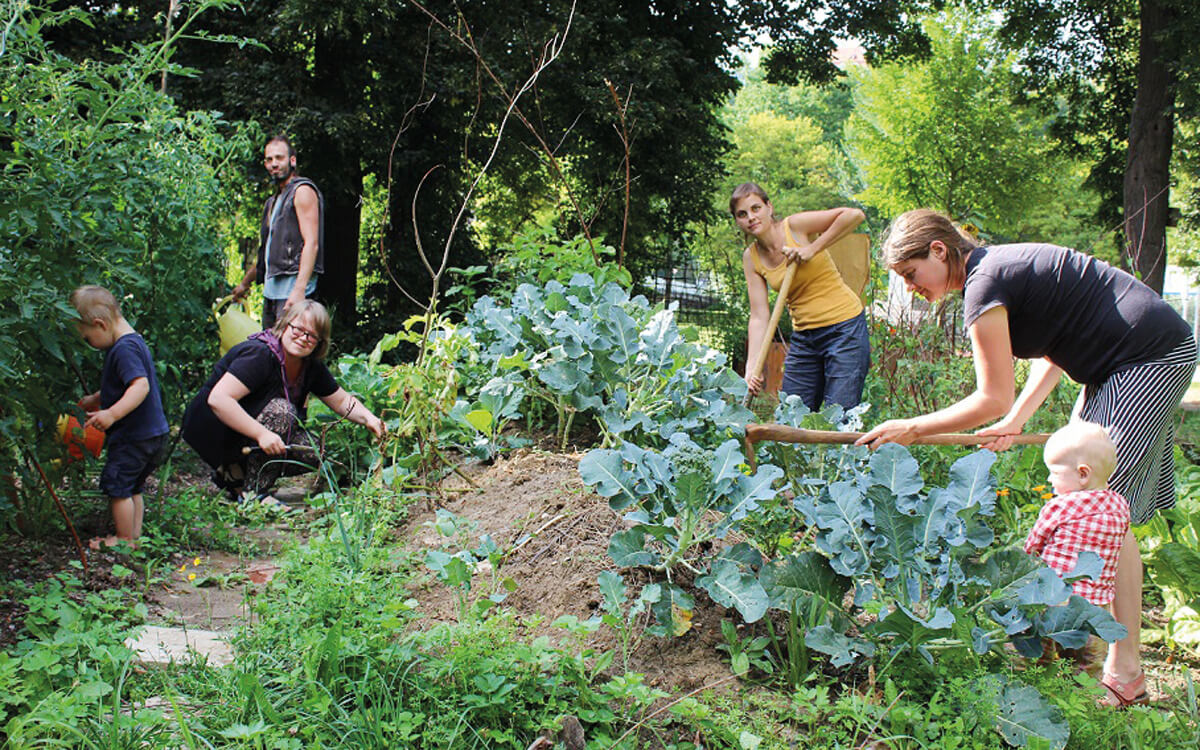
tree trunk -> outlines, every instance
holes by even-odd
[[[348,158],[337,178],[330,181],[328,188],[321,186],[325,196],[325,271],[320,280],[319,289],[320,296],[334,316],[335,335],[342,338],[354,332],[357,324],[357,272],[359,264],[359,237],[361,220],[359,202],[362,189],[362,175],[357,163]]]
[[[1127,162],[1124,180],[1124,200],[1126,249],[1131,265],[1141,280],[1157,292],[1162,293],[1166,263],[1166,231],[1169,209],[1169,170],[1173,141],[1174,76],[1166,59],[1160,55],[1159,37],[1168,28],[1173,16],[1165,0],[1140,0],[1140,33],[1137,92],[1131,114]]]

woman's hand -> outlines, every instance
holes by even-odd
[[[758,395],[764,384],[764,377],[760,374],[747,377],[745,379],[748,388],[748,392],[752,395]]]
[[[919,436],[915,421],[908,419],[897,419],[883,422],[870,431],[866,433],[855,442],[856,445],[868,445],[873,451],[886,443],[895,443],[901,445],[909,445]]]
[[[264,429],[260,434],[257,440],[259,448],[266,454],[274,456],[283,456],[286,452],[286,445],[280,436],[272,431]]]
[[[987,443],[982,443],[980,447],[997,452],[1009,449],[1013,444],[1013,438],[1021,433],[1024,425],[1016,422],[1006,417],[992,425],[977,431],[975,435],[997,438]]]
[[[800,246],[794,245],[785,245],[781,251],[788,262],[802,263],[810,259],[816,252],[811,245]]]
[[[386,434],[386,427],[382,420],[373,414],[369,414],[365,423],[365,426],[378,438],[382,439]]]

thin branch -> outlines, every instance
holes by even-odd
[[[614,102],[619,122],[618,135],[623,146],[625,179],[624,184],[624,208],[620,243],[617,253],[617,266],[624,267],[624,255],[629,218],[631,194],[631,178],[630,143],[626,120],[626,113],[629,100],[632,94],[632,86],[628,91],[625,102],[623,103],[611,81],[606,78],[605,83],[609,90]]]
[[[170,0],[165,22],[165,30],[163,43],[167,45],[170,41],[172,30],[172,22],[178,10],[179,0]],[[160,86],[160,93],[166,93],[168,74],[168,67],[164,62],[164,66],[162,70]]]
[[[36,468],[45,486],[55,503],[75,543],[85,576],[89,571],[86,552],[62,501],[58,496],[39,462],[31,452],[26,452],[26,457]]]
[[[542,134],[516,104],[521,95],[527,91],[543,68],[559,55],[573,22],[576,4],[574,0],[568,13],[566,27],[563,32],[546,43],[536,70],[527,85],[520,88],[513,94],[509,94],[504,84],[486,61],[475,42],[469,26],[460,14],[459,19],[465,32],[461,33],[452,28],[416,0],[412,0],[412,5],[425,14],[452,38],[466,48],[476,59],[478,65],[498,89],[509,107],[505,119],[511,114],[519,120],[538,143],[563,187],[572,206],[594,257],[596,253],[587,221],[553,149],[548,144]]]
[[[423,111],[429,107],[437,97],[433,94],[424,99],[431,43],[430,39],[433,27],[431,23],[428,29],[420,79],[420,89],[417,94],[414,104],[407,109],[402,117],[389,151],[387,165],[387,181],[383,214],[380,222],[378,246],[381,264],[391,282],[415,305],[419,307],[423,304],[419,302],[404,288],[389,265],[384,242],[386,231],[390,218],[389,214],[392,194],[395,155],[402,135],[411,127],[418,111]]]

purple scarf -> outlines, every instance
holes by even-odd
[[[272,330],[264,330],[250,335],[247,340],[256,340],[265,343],[279,363],[282,383],[285,397],[289,403],[296,404],[291,398],[285,363],[285,356],[280,339]],[[303,361],[299,380],[303,380],[303,375],[307,365],[307,361]]]

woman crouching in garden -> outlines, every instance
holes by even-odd
[[[934,302],[955,289],[963,292],[964,321],[971,339],[977,382],[974,392],[951,406],[923,416],[885,421],[858,440],[875,448],[886,442],[905,444],[922,435],[965,430],[999,419],[978,434],[997,438],[985,447],[1005,450],[1065,373],[1084,386],[1072,417],[1105,426],[1116,447],[1116,466],[1108,486],[1128,500],[1133,524],[1146,524],[1157,511],[1175,504],[1173,442],[1174,416],[1196,370],[1197,348],[1190,327],[1159,295],[1127,273],[1081,252],[1046,244],[980,246],[939,213],[922,208],[899,216],[881,247],[884,262],[904,279],[909,289]],[[1148,702],[1138,649],[1140,640],[1142,563],[1134,535],[1127,531],[1118,557],[1113,615],[1128,630],[1128,636],[1109,647],[1102,680],[1110,705],[1119,706]],[[1013,356],[1033,360],[1025,387],[1015,398]]]
[[[213,482],[242,499],[256,500],[273,507],[286,507],[269,493],[280,476],[302,473],[315,466],[316,456],[302,427],[308,396],[314,394],[337,414],[366,427],[379,438],[385,434],[384,423],[354,397],[338,386],[323,360],[329,347],[330,317],[322,304],[306,299],[288,308],[271,330],[259,332],[229,350],[216,365],[211,376],[190,403],[183,420],[183,438],[214,469]]]
[[[825,248],[851,232],[865,219],[862,211],[848,207],[791,214],[784,219],[777,219],[765,191],[755,183],[742,183],[731,193],[730,209],[740,230],[754,241],[743,250],[743,265],[750,306],[747,353],[751,356],[760,349],[769,321],[768,287],[779,292],[788,263],[798,263],[786,299],[793,327],[783,373],[782,392],[800,396],[810,411],[817,411],[825,402],[836,403],[848,409],[859,404],[870,360],[869,337],[862,303],[857,294],[846,285]],[[758,393],[765,381],[760,373],[747,373],[746,380],[750,393]]]

